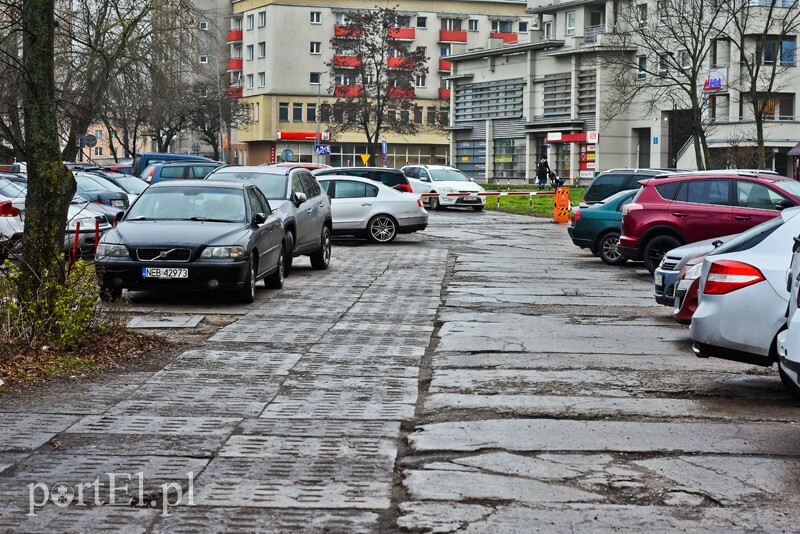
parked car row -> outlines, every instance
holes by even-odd
[[[584,205],[575,210],[570,234],[576,245],[590,249],[607,263],[614,264],[600,246],[604,235],[619,233],[618,251],[623,259],[642,261],[653,274],[653,293],[657,302],[672,307],[674,320],[688,325],[694,352],[699,358],[711,357],[764,366],[778,365],[781,379],[791,393],[800,400],[800,317],[797,313],[800,273],[800,183],[767,171],[730,170],[698,172],[674,172],[639,181],[635,190],[619,193],[592,206]]]

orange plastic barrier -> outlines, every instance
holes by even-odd
[[[568,223],[570,214],[570,199],[569,188],[565,187],[560,187],[555,189],[554,202],[554,223]]]

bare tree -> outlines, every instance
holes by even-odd
[[[724,2],[717,0],[658,0],[654,3],[630,5],[621,8],[617,31],[607,35],[604,41],[610,45],[608,52],[600,56],[601,63],[607,70],[607,78],[615,81],[609,89],[608,102],[603,119],[609,121],[639,105],[643,107],[645,113],[657,112],[664,108],[664,102],[672,103],[674,109],[690,110],[692,137],[697,165],[701,170],[713,166],[707,139],[711,123],[705,111],[707,104],[703,89],[708,73],[707,62],[714,40],[722,36],[731,15]],[[655,3],[655,13],[650,12]]]
[[[220,80],[201,78],[193,84],[190,100],[192,104],[188,111],[188,117],[187,126],[198,133],[201,139],[213,147],[213,159],[220,160],[219,139],[221,125],[246,125],[253,121],[249,105],[242,103],[236,99],[226,98],[227,93],[228,77],[220,74]]]
[[[331,90],[336,98],[332,106],[333,114],[330,132],[360,131],[364,134],[369,154],[375,157],[382,134],[386,131],[409,135],[417,133],[420,127],[413,121],[415,81],[428,73],[427,58],[422,50],[409,48],[407,44],[394,38],[396,29],[406,24],[407,18],[394,9],[387,8],[346,12],[347,25],[337,28],[337,35],[330,41],[335,57],[328,65],[331,75]]]
[[[741,92],[753,115],[758,156],[754,166],[766,169],[765,122],[771,120],[794,120],[794,105],[790,113],[783,113],[781,108],[787,103],[780,98],[780,92],[789,89],[792,94],[796,91],[796,77],[793,73],[796,62],[796,36],[800,29],[800,9],[795,1],[781,0],[734,0],[723,4],[730,13],[730,24],[726,33],[727,41],[732,44],[732,51],[738,52]],[[794,96],[787,96],[788,101],[793,102]]]

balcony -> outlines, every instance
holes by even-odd
[[[362,92],[362,86],[342,85],[336,85],[334,89],[334,96],[339,97],[356,97],[360,96]]]
[[[347,25],[335,25],[334,28],[334,37],[343,38],[357,38],[361,36],[361,33],[359,29],[353,26]]]
[[[451,95],[451,89],[449,88],[439,88],[439,98],[443,100],[449,100]]]
[[[449,72],[452,70],[452,66],[451,62],[444,59],[440,59],[438,68],[439,72]]]
[[[240,58],[230,58],[228,61],[228,66],[227,71],[241,71],[243,67],[243,58],[239,57]]]
[[[401,27],[397,27],[393,28],[388,28],[388,37],[392,39],[404,41],[413,41],[415,38],[415,28]]]
[[[408,58],[400,57],[390,57],[387,61],[388,68],[393,69],[414,69],[414,61]]]
[[[227,88],[227,96],[230,98],[234,99],[238,98],[242,98],[243,94],[243,88],[240,86],[232,86]]]
[[[514,33],[498,32],[491,32],[490,35],[491,38],[498,38],[502,39],[504,44],[516,44],[518,41],[518,34]]]
[[[243,30],[229,30],[227,40],[228,43],[237,43],[243,41]]]
[[[453,30],[440,30],[439,35],[439,42],[448,43],[467,43],[467,31]]]
[[[357,56],[341,55],[335,55],[333,58],[333,67],[355,68],[361,66],[361,60]]]
[[[606,29],[605,25],[599,25],[593,26],[585,27],[584,32],[584,37],[583,44],[593,46],[598,44],[599,36],[606,33]]]
[[[388,96],[391,98],[404,98],[409,99],[415,97],[415,89],[412,87],[407,88],[397,87],[390,87],[388,91]]]

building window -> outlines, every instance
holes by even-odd
[[[762,94],[758,96],[757,103],[758,107],[763,110],[762,116],[765,121],[794,121],[794,94],[784,94],[774,94],[770,95]]]
[[[207,21],[203,21],[199,23],[199,29],[202,30],[208,30],[209,24]]]
[[[265,87],[266,83],[266,77],[265,72],[259,72],[258,75],[258,87],[262,88]]]
[[[246,76],[246,88],[251,90],[254,86],[254,77],[251,73]]]
[[[669,71],[669,54],[662,54],[659,58],[659,74],[667,74]]]
[[[396,122],[397,120],[397,112],[395,108],[389,108],[387,112],[387,116],[388,120],[392,122]]]
[[[326,123],[330,122],[331,113],[332,109],[330,104],[322,104],[320,107],[320,122]]]
[[[312,11],[311,13],[310,11],[310,23],[313,24],[321,24],[321,12],[316,11]]]
[[[396,27],[410,28],[411,24],[411,17],[409,16],[398,16],[396,20]]]
[[[258,121],[260,120],[260,105],[257,101],[254,105],[254,109],[253,120],[257,122]]]
[[[254,46],[252,45],[247,45],[246,48],[246,59],[249,60],[253,60],[254,58]]]
[[[98,139],[102,139],[103,137],[103,131],[99,129],[96,129],[94,132],[95,137]]]
[[[519,33],[526,33],[528,32],[529,24],[528,22],[519,22]]]
[[[258,27],[265,27],[266,25],[266,11],[260,11],[258,14]]]
[[[452,54],[450,45],[442,45],[440,48],[440,54],[443,58]]]
[[[264,58],[266,54],[266,43],[263,41],[258,43],[258,58]]]
[[[345,13],[337,13],[336,16],[336,25],[341,26],[346,26],[350,24],[351,22],[349,18],[347,17]]]
[[[462,20],[454,18],[441,18],[441,29],[449,31],[462,31]]]
[[[103,156],[103,148],[98,146],[97,145],[94,149],[94,155],[97,156]]]
[[[354,79],[352,75],[346,74],[337,74],[334,79],[336,85],[346,86],[350,86],[354,85]]]
[[[645,79],[647,75],[647,60],[646,56],[642,55],[643,56],[638,56],[637,61],[638,68],[637,77],[639,79]]]
[[[427,48],[423,46],[419,46],[417,47],[416,48],[416,52],[422,56],[427,57]]]
[[[254,29],[254,15],[250,14],[252,15],[247,15],[246,20],[246,30],[250,30]]]
[[[571,36],[575,35],[576,25],[576,11],[571,11],[566,13],[566,35]]]
[[[321,54],[321,42],[310,42],[310,53],[313,54]]]
[[[644,28],[647,26],[648,10],[648,4],[638,4],[636,8],[637,18],[639,28]]]
[[[508,20],[492,20],[492,32],[499,33],[513,33],[513,22]],[[574,27],[574,21],[573,24]]]
[[[543,23],[543,31],[544,37],[545,39],[549,39],[553,37],[552,25],[552,21],[548,21]]]
[[[289,121],[289,103],[285,102],[279,102],[279,121]]]
[[[206,55],[200,55],[199,60],[200,64],[207,64],[208,62],[208,56]]]
[[[781,39],[777,37],[767,37],[763,44],[758,44],[756,48],[758,57],[763,64],[768,65],[777,64],[783,66],[795,66],[796,44],[796,37],[788,37]]]
[[[303,122],[303,103],[294,103],[292,110],[292,120],[295,122]]]
[[[682,69],[689,69],[692,63],[690,53],[686,50],[681,50],[679,53],[679,63]]]
[[[424,75],[417,75],[415,81],[415,87],[419,88],[423,88],[426,87],[427,81],[427,77]]]
[[[321,76],[319,72],[311,72],[310,75],[309,79],[309,83],[312,85],[319,85],[320,83],[320,76]]]
[[[414,109],[414,123],[417,124],[422,124],[423,120],[423,108],[419,106],[415,106]]]
[[[667,10],[667,0],[656,0],[656,9],[657,13],[658,21],[660,25],[666,24],[667,19],[668,15]]]
[[[418,16],[416,19],[416,27],[419,28],[427,28],[427,17],[422,16]]]
[[[317,118],[316,111],[316,104],[310,103],[308,104],[307,105],[307,111],[306,109],[307,117],[307,121],[310,122],[316,122]]]
[[[469,19],[468,22],[468,30],[471,31],[478,31],[478,22],[480,22],[476,19]]]
[[[433,106],[429,106],[428,108],[427,106],[427,111],[426,120],[428,125],[436,125],[437,109],[437,108]]]
[[[729,66],[730,60],[730,40],[723,38],[714,40],[711,52],[712,56],[711,57],[712,67],[725,67]]]

